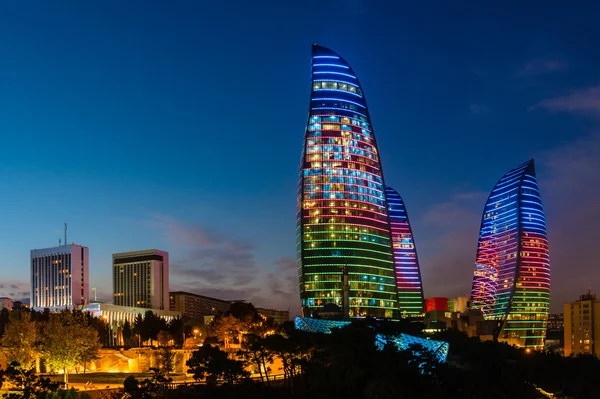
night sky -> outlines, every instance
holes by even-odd
[[[470,291],[481,213],[488,193],[503,174],[532,156],[535,160],[548,223],[552,277],[552,311],[559,312],[564,302],[576,299],[590,286],[600,293],[600,264],[596,252],[600,211],[600,3],[580,2],[570,8],[568,2],[427,2],[427,7],[396,1],[52,1],[3,1],[0,6],[0,129],[2,152],[0,159],[0,294],[17,299],[29,296],[29,249],[56,246],[63,233],[63,222],[69,223],[69,240],[90,247],[91,287],[97,287],[99,299],[112,300],[111,253],[157,247],[171,253],[171,287],[226,299],[248,299],[256,305],[299,310],[295,257],[295,213],[299,162],[309,103],[311,43],[318,43],[336,50],[354,67],[365,92],[383,164],[386,182],[398,191],[406,203],[415,236],[426,297],[466,295]]]

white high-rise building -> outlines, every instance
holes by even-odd
[[[80,245],[71,244],[51,248],[31,250],[31,308],[36,309],[48,308],[55,310],[61,308],[72,308],[83,305],[89,298],[89,248]]]
[[[169,310],[169,261],[167,252],[154,249],[113,254],[113,301],[114,305],[165,310]]]

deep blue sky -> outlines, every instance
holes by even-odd
[[[553,279],[553,311],[600,281],[594,246],[600,214],[600,139],[597,133],[600,116],[599,6],[591,2],[570,7],[565,2],[497,2],[429,2],[426,7],[393,1],[108,1],[98,2],[62,1],[3,2],[0,6],[0,133],[2,138],[0,216],[0,294],[18,298],[28,295],[29,249],[57,245],[65,221],[69,223],[69,240],[89,246],[91,257],[91,284],[105,300],[111,297],[111,253],[155,247],[171,252],[171,287],[229,299],[250,299],[258,305],[298,309],[295,269],[295,199],[300,152],[308,108],[310,45],[317,42],[335,50],[351,63],[365,90],[388,184],[396,188],[406,201],[417,242],[426,296],[449,296],[469,293],[480,217],[487,193],[505,172],[530,157],[535,157],[548,218]]]

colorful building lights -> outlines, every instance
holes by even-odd
[[[405,205],[400,196],[393,188],[386,186],[386,193],[388,205],[389,217],[391,229],[398,296],[398,303],[401,314],[405,316],[412,316],[424,313],[424,299],[420,271],[414,239],[410,225]]]
[[[305,135],[298,194],[297,237],[298,270],[303,313],[306,317],[314,310],[332,303],[344,309],[349,317],[362,317],[369,316],[389,318],[423,313],[423,295],[412,235],[403,206],[396,193],[392,205],[387,197],[378,149],[362,88],[348,62],[331,50],[314,44],[313,48],[310,111]],[[345,303],[342,282],[343,269],[347,271],[349,284],[348,303]],[[394,252],[392,240],[396,228],[399,250]],[[406,240],[411,241],[412,248],[407,248]]]
[[[485,206],[481,225],[472,290],[472,308],[481,309],[486,319],[499,321],[501,328],[498,339],[521,346],[541,349],[544,345],[548,315],[550,284],[549,252],[544,213],[536,178],[534,162],[530,160],[512,170],[500,179],[492,191]]]
[[[331,50],[315,45],[313,49],[311,107],[306,130],[299,185],[297,222],[298,228],[298,262],[302,308],[305,315],[327,304],[334,304],[343,307],[342,277],[343,269],[347,269],[350,288],[347,307],[350,317],[396,317],[398,306],[393,253],[383,177],[377,148],[363,92],[353,70],[345,60]]]

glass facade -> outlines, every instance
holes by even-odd
[[[349,283],[349,316],[397,317],[398,306],[396,280],[384,180],[376,142],[364,95],[356,75],[347,62],[336,53],[324,47],[313,45],[310,108],[302,155],[298,197],[297,231],[298,272],[303,315],[309,315],[312,310],[332,303],[343,308],[343,291],[342,282],[343,270],[347,270]]]
[[[549,252],[545,220],[541,198],[535,174],[534,160],[530,160],[507,173],[496,185],[490,195],[485,206],[480,230],[472,290],[472,307],[482,311],[486,319],[499,321],[502,327],[498,339],[520,346],[542,349],[544,344],[549,310],[550,280]]]
[[[416,316],[424,313],[424,298],[418,259],[413,235],[405,205],[401,197],[393,188],[386,186],[386,193],[392,237],[396,281],[398,293],[398,304],[400,312],[402,316]]]
[[[446,362],[450,344],[446,342],[427,339],[400,333],[401,334],[389,336],[376,335],[375,340],[375,344],[379,350],[383,350],[386,342],[391,341],[400,350],[409,350],[412,345],[421,345],[427,350],[433,353],[439,362]],[[331,329],[336,328],[341,328],[351,323],[350,322],[296,317],[295,322],[295,328],[299,330],[310,332],[327,334],[331,333]]]

